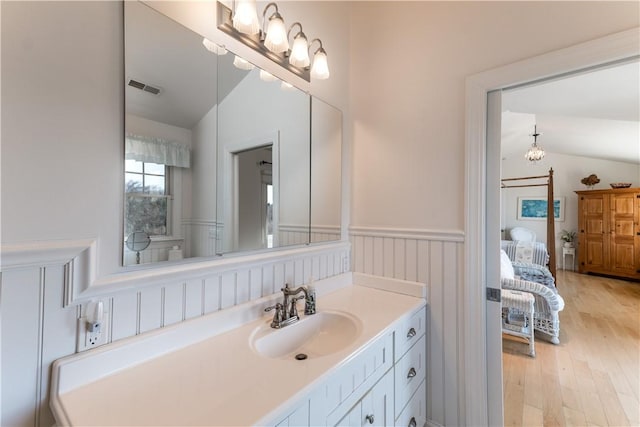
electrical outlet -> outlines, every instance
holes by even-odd
[[[345,273],[349,271],[349,261],[348,257],[344,256],[342,260],[342,272]]]
[[[99,328],[94,328],[93,332],[90,329],[90,325],[87,321],[86,317],[82,317],[77,320],[77,352],[81,352],[93,348],[103,345],[108,343],[110,319],[108,311],[105,310],[102,321]]]

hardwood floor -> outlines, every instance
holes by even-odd
[[[553,345],[536,334],[536,358],[527,356],[528,345],[517,338],[503,334],[503,381],[505,426],[640,426],[640,283],[591,276],[558,270],[558,288],[565,301],[565,309],[560,313],[561,331],[559,345]]]

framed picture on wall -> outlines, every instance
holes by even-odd
[[[547,197],[533,197],[527,196],[525,197],[518,197],[517,218],[519,220],[546,220],[547,216]],[[564,221],[564,216],[565,204],[564,197],[554,198],[554,216],[556,221]]]

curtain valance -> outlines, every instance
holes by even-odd
[[[128,159],[153,163],[164,164],[170,166],[190,168],[190,149],[188,145],[159,138],[138,135],[127,133],[125,139],[125,158]]]

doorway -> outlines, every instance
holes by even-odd
[[[466,423],[476,425],[503,425],[500,301],[488,301],[486,296],[490,288],[499,289],[500,285],[494,274],[499,271],[499,246],[491,242],[491,230],[500,229],[500,210],[488,203],[489,200],[499,200],[499,174],[491,173],[490,165],[500,161],[499,150],[495,150],[496,136],[500,133],[495,120],[490,120],[489,110],[501,111],[500,102],[492,106],[487,104],[489,92],[509,87],[525,82],[532,82],[547,78],[616,62],[637,59],[640,55],[640,48],[637,42],[637,30],[633,29],[530,59],[472,76],[467,79],[466,162],[466,189],[465,193],[467,212],[465,223],[466,236],[465,259],[464,309],[467,314],[465,321],[465,354],[478,357],[465,357],[465,401]]]
[[[600,331],[625,318],[622,307],[613,311],[617,297],[600,309],[589,297],[595,295],[605,299],[610,297],[608,290],[611,286],[622,293],[623,284],[608,283],[563,271],[577,269],[576,248],[572,247],[572,256],[563,263],[563,244],[559,237],[561,232],[578,232],[578,197],[573,191],[587,189],[579,180],[595,172],[602,178],[594,189],[608,189],[610,182],[637,182],[640,175],[640,159],[638,125],[640,89],[638,85],[639,61],[632,61],[591,69],[501,91],[501,114],[500,160],[501,178],[544,176],[553,168],[555,206],[555,233],[546,234],[551,224],[524,211],[525,202],[539,202],[546,198],[547,188],[539,184],[547,179],[527,181],[505,181],[501,191],[501,246],[513,257],[515,245],[508,232],[515,227],[524,227],[535,235],[531,262],[544,265],[543,254],[557,253],[558,272],[555,276],[556,289],[565,302],[564,310],[560,311],[560,345],[552,345],[552,335],[538,332],[535,340],[536,358],[527,356],[527,345],[509,337],[503,341],[504,425],[542,425],[542,420],[561,425],[565,423],[630,424],[620,406],[618,392],[628,386],[619,374],[623,362],[618,362],[615,357],[593,351],[587,356],[583,349],[592,347],[596,342],[619,350],[618,342]],[[543,148],[546,154],[542,161],[531,162],[523,155],[534,141],[533,130],[537,129],[537,145]],[[596,392],[589,387],[591,378],[597,378],[603,384],[610,384],[612,377],[616,382],[617,389],[601,387]],[[589,327],[580,319],[597,315],[602,328]],[[601,373],[597,367],[603,364],[610,367],[607,373]],[[620,336],[619,342],[627,344],[630,338]],[[632,305],[633,298],[631,294],[623,300]],[[542,324],[539,329],[547,331],[546,325]],[[588,292],[578,291],[583,285]],[[621,391],[624,400],[629,396]],[[609,403],[604,409],[602,402]]]

